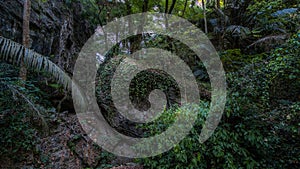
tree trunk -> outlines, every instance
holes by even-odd
[[[222,12],[221,7],[220,0],[216,0],[215,3],[215,9],[217,13],[219,16],[217,27],[218,27],[220,31],[217,32],[218,44],[218,49],[221,50],[223,49],[223,43],[224,45],[223,41],[222,34],[224,31],[222,30],[225,30],[225,26],[226,18],[224,12]]]
[[[29,26],[30,22],[30,18],[31,2],[30,0],[26,0],[24,1],[23,21],[23,38],[22,42],[25,48],[29,48],[30,46],[30,28]],[[26,81],[27,77],[27,70],[24,61],[25,56],[24,56],[21,61],[21,67],[19,75],[22,80],[25,81]]]
[[[140,34],[130,38],[130,53],[133,53],[141,49],[143,47],[141,46],[143,39],[143,34]],[[149,0],[143,0],[142,11],[142,13],[146,13],[148,10]],[[143,33],[145,21],[146,18],[142,19],[141,20],[140,25],[138,25],[138,32]],[[129,21],[131,22],[131,18]],[[144,16],[142,17],[147,17],[145,16]],[[130,29],[129,31],[131,31]],[[130,9],[131,11],[131,8]]]
[[[203,10],[204,22],[205,32],[207,35],[208,31],[207,24],[206,11],[206,5],[204,0],[202,0],[202,4]]]
[[[221,7],[220,0],[216,0],[216,6],[219,10]]]
[[[132,19],[130,15],[131,15],[131,11],[132,11],[130,2],[128,1],[130,0],[125,0],[126,9],[126,13],[128,17],[128,33],[131,35],[133,31],[132,28]],[[130,54],[132,54],[133,50],[132,52],[131,46],[133,43],[133,39],[134,38],[130,37],[126,40],[125,41],[125,45],[127,48]]]
[[[143,7],[142,11],[143,13],[148,11],[148,5],[149,1],[148,0],[144,0]]]
[[[185,2],[183,11],[181,17],[183,17],[185,13],[187,5],[188,0],[185,1]]]
[[[176,2],[176,0],[172,0],[172,3],[170,8],[168,12],[168,14],[171,14],[175,6]]]
[[[168,13],[168,0],[166,0],[165,9],[165,13]]]

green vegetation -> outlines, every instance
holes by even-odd
[[[292,166],[299,166],[299,131],[300,122],[298,117],[300,105],[299,100],[300,74],[299,41],[300,34],[298,33],[280,48],[272,51],[267,58],[262,59],[260,55],[252,58],[252,63],[236,71],[227,74],[228,79],[229,91],[227,105],[222,121],[212,137],[205,144],[200,144],[198,139],[203,123],[203,117],[198,118],[194,127],[189,136],[187,137],[170,151],[156,157],[138,160],[148,168],[236,168],[288,168]],[[165,117],[159,123],[152,126],[150,131],[161,130],[165,129],[161,125],[166,126],[171,124],[170,116],[180,110],[176,110]],[[283,89],[287,85],[283,83],[289,83],[288,89]],[[199,107],[206,108],[203,104]],[[290,72],[288,76],[284,73]]]
[[[68,8],[72,4],[80,4],[82,8],[81,14],[94,29],[99,25],[104,25],[118,17],[141,12],[165,12],[185,18],[203,30],[207,29],[207,35],[219,53],[222,62],[226,73],[228,91],[226,106],[221,122],[212,136],[204,143],[199,143],[199,136],[210,105],[210,83],[208,75],[202,63],[189,48],[180,42],[164,36],[147,34],[128,38],[122,41],[123,45],[116,46],[106,57],[103,63],[99,65],[96,86],[97,101],[108,122],[120,132],[122,131],[131,136],[139,135],[142,130],[143,137],[152,136],[165,130],[171,125],[178,114],[188,114],[193,111],[199,112],[198,118],[188,136],[169,151],[154,157],[139,159],[133,159],[135,163],[146,168],[188,168],[192,169],[219,168],[237,169],[242,168],[250,169],[255,168],[300,168],[300,162],[300,18],[299,1],[295,0],[231,0],[227,1],[219,0],[212,1],[190,0],[149,1],[127,0],[122,1],[112,0],[66,0],[62,3]],[[62,105],[71,95],[69,91],[71,82],[67,74],[49,58],[27,49],[11,40],[0,36],[0,162],[7,161],[11,167],[15,163],[21,164],[30,163],[38,169],[47,166],[52,169],[50,157],[39,147],[43,138],[56,134],[58,126],[66,126],[68,122],[58,116],[65,112],[74,113],[72,102],[68,105]],[[140,49],[154,47],[170,51],[178,55],[192,70],[197,80],[201,98],[198,105],[181,106],[178,97],[180,92],[174,80],[163,72],[152,70],[142,72],[135,77],[130,86],[130,100],[140,109],[145,109],[149,107],[147,98],[152,89],[161,89],[166,93],[168,104],[161,117],[149,124],[132,124],[127,122],[121,123],[118,113],[112,102],[110,84],[115,71],[120,62],[127,55]],[[88,145],[87,136],[75,127],[69,130],[77,132],[62,135],[67,135],[71,138],[66,141],[62,139],[58,142],[70,149],[71,154],[79,157],[71,163],[80,163],[80,168],[109,168],[115,165],[111,163],[116,157],[93,144],[93,150],[88,149],[82,153],[78,151],[78,144],[84,139]],[[20,60],[23,56],[28,70],[27,81],[20,80],[19,75]],[[94,153],[95,159],[92,163],[82,154],[94,152],[94,148],[101,153]],[[77,57],[73,57],[69,64],[75,63]],[[78,122],[72,124],[80,129]],[[45,0],[40,3],[51,3]]]

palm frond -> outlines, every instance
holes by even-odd
[[[70,77],[61,69],[55,64],[46,57],[39,54],[30,49],[26,48],[22,45],[4,37],[0,36],[0,60],[16,65],[20,65],[21,61],[21,58],[24,57],[24,63],[27,68],[31,68],[36,70],[39,71],[45,71],[51,74],[58,82],[59,83],[63,85],[65,89],[71,90],[72,85],[72,81]]]
[[[290,15],[295,13],[300,10],[297,8],[285,8],[287,9],[279,10],[271,14],[271,16],[275,17],[279,17],[284,15],[288,15],[286,14]]]
[[[11,64],[18,65],[20,65],[21,61],[21,58],[24,57],[24,63],[27,68],[36,69],[34,70],[40,71],[44,71],[49,73],[56,79],[58,83],[64,86],[64,88],[71,92],[73,88],[73,93],[75,96],[73,101],[78,105],[84,105],[87,101],[83,92],[81,88],[61,69],[54,63],[48,59],[48,58],[37,53],[32,50],[26,48],[22,45],[4,37],[0,36],[0,61],[5,61]],[[83,106],[80,106],[84,109],[87,109]]]
[[[250,32],[249,28],[243,26],[237,25],[231,25],[227,27],[225,31],[227,35],[233,37],[237,37],[241,39],[243,39],[247,37],[251,32]]]
[[[278,44],[282,43],[286,40],[287,36],[288,35],[284,34],[282,35],[274,35],[265,37],[258,40],[248,46],[247,48],[250,48],[256,46],[268,46],[276,44]]]

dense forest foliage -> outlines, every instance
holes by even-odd
[[[0,168],[151,168],[226,168],[230,169],[241,168],[300,168],[300,0],[88,0],[2,0],[0,9]],[[199,142],[199,135],[210,107],[211,97],[210,79],[205,67],[189,47],[175,39],[161,35],[143,34],[127,38],[117,45],[99,62],[96,80],[96,92],[97,102],[103,114],[111,126],[120,132],[132,137],[148,137],[164,131],[171,125],[178,114],[188,114],[193,111],[199,112],[198,117],[188,136],[170,150],[155,157],[133,159],[117,156],[104,150],[89,138],[78,121],[72,100],[71,79],[77,57],[88,38],[103,26],[121,17],[142,12],[161,13],[171,14],[186,19],[204,32],[217,51],[226,73],[227,96],[225,109],[221,121],[211,137],[204,143]],[[135,124],[121,117],[112,101],[110,84],[117,67],[126,56],[143,48],[159,48],[176,54],[190,67],[196,79],[201,99],[197,105],[179,105],[180,92],[171,78],[163,72],[153,70],[142,72],[135,77],[130,85],[130,99],[140,110],[149,108],[148,96],[153,89],[160,89],[166,94],[167,104],[161,116],[150,124]],[[109,36],[103,31],[104,36]]]

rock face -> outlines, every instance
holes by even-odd
[[[31,6],[30,27],[31,48],[37,52],[49,57],[56,63],[65,70],[70,73],[72,72],[76,56],[86,41],[93,33],[94,27],[85,20],[83,16],[83,8],[82,4],[73,2],[69,3],[59,0],[42,2],[42,0],[32,0]],[[0,4],[0,35],[7,38],[11,39],[20,43],[22,42],[22,28],[23,6],[23,0],[2,0]]]

